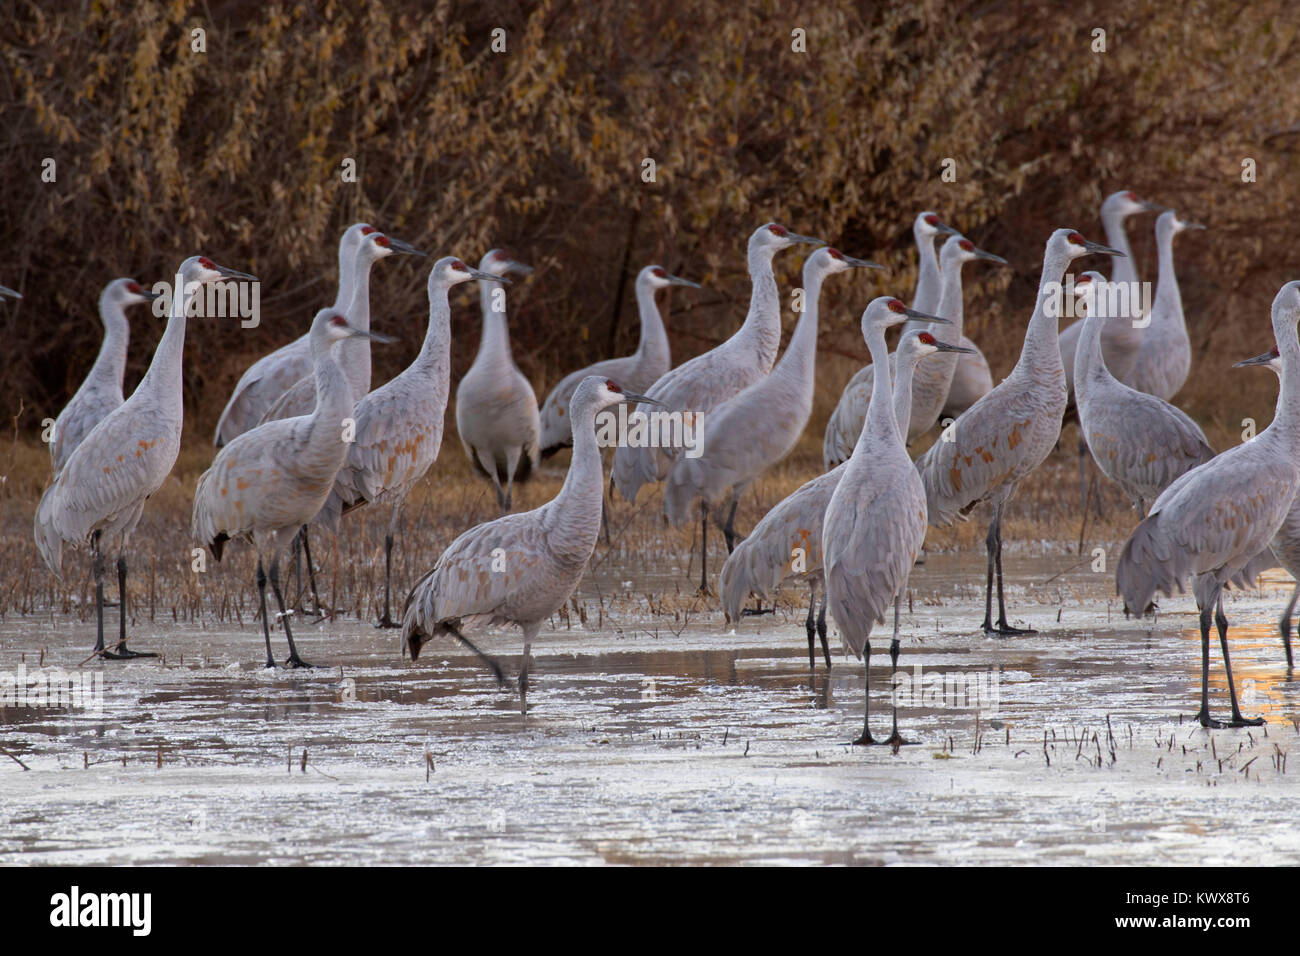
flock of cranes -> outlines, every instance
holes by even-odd
[[[215,458],[194,492],[191,535],[219,561],[232,538],[252,543],[268,668],[276,665],[270,630],[282,624],[292,667],[309,666],[296,649],[280,584],[280,558],[301,546],[311,576],[309,529],[336,530],[342,517],[369,504],[388,508],[382,626],[400,627],[402,646],[415,659],[426,642],[444,635],[463,642],[504,682],[503,668],[466,636],[478,624],[517,624],[525,639],[517,689],[526,711],[531,646],[545,621],[567,602],[590,563],[608,502],[598,421],[617,404],[634,404],[633,414],[678,414],[701,431],[695,455],[672,443],[620,441],[612,455],[611,484],[627,500],[662,482],[664,516],[671,522],[701,521],[701,592],[710,592],[707,541],[710,520],[721,528],[729,553],[717,580],[726,617],[735,626],[788,580],[808,583],[808,667],[815,668],[818,638],[828,669],[827,614],[835,621],[844,647],[864,662],[868,682],[860,744],[876,743],[869,724],[871,632],[893,609],[890,667],[898,667],[902,600],[929,526],[944,526],[989,504],[984,633],[1001,638],[1033,632],[1008,623],[1002,567],[1002,519],[1019,486],[1057,446],[1068,408],[1078,415],[1081,445],[1133,501],[1141,519],[1122,550],[1116,580],[1128,613],[1147,614],[1155,597],[1191,585],[1200,611],[1203,672],[1200,723],[1215,727],[1208,704],[1209,624],[1217,624],[1235,726],[1257,723],[1241,714],[1231,673],[1221,590],[1278,563],[1300,577],[1300,281],[1284,284],[1271,308],[1275,349],[1239,364],[1271,366],[1281,379],[1276,418],[1259,436],[1216,456],[1192,419],[1170,403],[1190,369],[1190,346],[1174,270],[1172,237],[1197,225],[1123,190],[1108,197],[1100,209],[1107,245],[1059,228],[1046,241],[1036,302],[1014,370],[996,387],[979,347],[963,334],[962,266],[976,260],[1006,265],[926,210],[913,221],[920,266],[912,305],[881,295],[862,312],[862,334],[873,361],[850,381],[825,429],[825,471],[771,508],[745,537],[734,527],[738,501],[751,484],[793,449],[812,415],[820,291],[831,275],[876,265],[770,222],[753,231],[746,250],[753,291],[745,321],[730,339],[674,368],[656,291],[698,285],[651,264],[635,280],[642,338],[634,355],[596,363],[562,378],[541,405],[511,356],[504,286],[532,269],[495,248],[473,269],[455,257],[439,258],[428,271],[428,330],[415,361],[387,383],[371,389],[371,342],[392,341],[370,330],[369,275],[382,257],[425,254],[363,222],[347,228],[339,244],[339,286],[332,306],[319,310],[306,334],[254,363],[240,379],[215,429]],[[34,536],[50,571],[61,575],[63,545],[89,545],[96,588],[96,655],[111,660],[151,655],[127,648],[127,546],[148,499],[170,474],[181,445],[181,354],[191,301],[207,283],[254,279],[197,255],[180,265],[168,323],[147,373],[128,399],[122,391],[130,306],[157,298],[131,279],[114,280],[100,298],[105,343],[85,382],[57,420],[49,448],[55,476],[36,509]],[[456,428],[467,458],[492,482],[502,515],[456,537],[393,615],[390,561],[404,502],[439,455],[450,385],[450,288],[478,280],[483,321],[479,350],[456,393]],[[1123,222],[1155,211],[1159,277],[1150,313],[1133,307],[1137,281]],[[512,514],[513,491],[547,455],[571,445],[573,455],[560,494],[536,510]],[[781,302],[772,265],[777,252],[814,245],[804,263],[800,316],[780,360]],[[117,554],[119,635],[111,646],[104,640],[105,555]],[[1111,278],[1091,271],[1064,282],[1074,259],[1112,256]],[[914,461],[907,446],[939,425],[943,434]],[[1298,584],[1282,623],[1288,666]],[[1061,330],[1066,304],[1077,305],[1085,317]],[[898,349],[888,353],[885,332],[902,324]],[[887,743],[902,744],[896,713]],[[268,581],[280,613],[267,615]]]

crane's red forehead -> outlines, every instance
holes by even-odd
[[[932,345],[936,344],[936,340],[933,335],[927,332],[920,332],[917,339],[924,344],[928,345]]]
[[[939,217],[933,213],[929,213],[924,218],[927,223],[932,226],[937,226],[939,223]]]

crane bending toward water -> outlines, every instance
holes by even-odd
[[[916,315],[898,300],[884,295],[872,301],[862,315],[862,330],[876,370],[873,380],[873,395],[859,441],[826,507],[822,536],[827,609],[835,620],[845,649],[864,661],[864,730],[853,744],[876,744],[869,727],[870,661],[870,635],[875,622],[882,621],[891,603],[894,607],[894,634],[890,649],[892,666],[896,669],[899,646],[899,604],[915,560],[919,556],[926,532],[926,494],[920,478],[908,455],[891,400],[891,380],[884,329]],[[901,744],[895,710],[893,731],[886,743]]]
[[[678,456],[665,481],[664,512],[673,525],[681,525],[691,517],[691,504],[699,500],[701,520],[701,592],[707,592],[707,532],[710,510],[724,503],[727,516],[723,530],[729,554],[735,548],[734,520],[739,498],[758,476],[793,450],[811,415],[814,395],[820,294],[823,282],[829,276],[858,268],[884,268],[876,263],[845,256],[831,246],[815,250],[803,264],[803,310],[787,348],[771,372],[720,404],[705,418],[698,446],[702,452],[699,457]]]
[[[940,255],[941,271],[941,290],[937,312],[950,322],[953,327],[942,330],[953,341],[962,343],[967,352],[946,355],[919,368],[913,380],[912,412],[904,438],[907,443],[929,431],[939,419],[960,361],[974,357],[978,352],[961,333],[964,316],[961,268],[966,261],[983,260],[1005,265],[1007,260],[975,247],[973,242],[955,233],[944,244]],[[823,441],[824,464],[828,469],[848,459],[861,432],[872,390],[874,364],[865,367],[846,388],[828,422]],[[916,328],[926,328],[925,323],[908,323]],[[941,331],[931,327],[929,332]],[[897,378],[896,370],[890,378]]]
[[[719,591],[728,622],[736,626],[747,612],[741,606],[751,595],[770,600],[782,583],[789,578],[806,581],[810,587],[809,610],[806,622],[810,672],[815,671],[815,639],[819,636],[827,668],[832,667],[826,636],[826,607],[822,566],[822,534],[826,508],[846,468],[847,461],[809,481],[770,510],[729,556],[719,576]],[[929,332],[918,329],[903,332],[893,365],[897,373],[892,390],[894,416],[904,432],[910,415],[913,375],[920,360],[941,351],[967,353],[969,349],[940,342]],[[818,588],[824,588],[820,611],[816,611]]]
[[[1061,280],[1070,261],[1091,253],[1120,255],[1119,251],[1088,240],[1071,229],[1057,229],[1046,244],[1036,306],[1030,320],[1019,360],[1008,377],[955,421],[944,434],[952,439],[937,442],[916,462],[926,489],[928,522],[940,528],[968,515],[980,502],[990,501],[992,511],[986,543],[988,558],[984,631],[1002,636],[1033,632],[1007,624],[1001,564],[1001,526],[1004,510],[1022,481],[1050,454],[1059,437],[1066,400],[1066,390],[1057,330],[1062,298]],[[999,615],[996,628],[991,621],[991,602],[996,568]]]
[[[1151,611],[1157,590],[1167,595],[1182,589],[1189,576],[1200,615],[1202,661],[1201,706],[1196,718],[1205,727],[1224,726],[1210,716],[1208,696],[1209,630],[1212,615],[1218,632],[1232,708],[1231,727],[1262,725],[1263,718],[1247,719],[1241,715],[1231,669],[1227,639],[1228,623],[1222,607],[1222,591],[1228,583],[1239,583],[1284,525],[1300,487],[1300,340],[1296,336],[1300,315],[1300,280],[1283,284],[1271,306],[1271,323],[1281,363],[1281,387],[1274,421],[1251,440],[1231,448],[1179,478],[1163,492],[1125,544],[1116,570],[1117,590],[1124,598],[1126,611],[1141,616]]]
[[[1294,669],[1294,662],[1291,641],[1292,617],[1300,596],[1300,504],[1294,501],[1284,521],[1272,540],[1271,549],[1277,563],[1297,580],[1279,623],[1279,630],[1283,641],[1288,673]],[[1281,378],[1282,366],[1278,348],[1274,346],[1270,351],[1258,356],[1236,363],[1234,367],[1265,365]],[[1246,577],[1253,577],[1248,570]]]
[[[279,583],[279,555],[284,546],[324,505],[347,455],[344,420],[352,415],[354,401],[334,345],[354,336],[379,337],[351,326],[343,314],[324,308],[315,315],[309,334],[315,369],[317,395],[312,414],[269,422],[243,433],[224,446],[200,478],[195,492],[191,529],[195,541],[207,547],[218,562],[229,539],[251,540],[259,554],[256,577],[269,668],[276,666],[270,644],[264,563],[269,558],[271,585],[277,601],[290,652],[286,667],[309,667],[296,650]]]
[[[634,391],[646,391],[671,368],[669,343],[660,311],[655,301],[656,290],[678,286],[700,289],[700,284],[670,274],[659,265],[650,265],[640,270],[635,283],[635,293],[640,321],[640,338],[637,350],[630,356],[601,361],[566,375],[549,393],[541,407],[541,455],[547,457],[572,444],[572,433],[568,415],[568,406],[574,390],[587,376],[594,375],[611,379]]]
[[[161,487],[174,466],[179,451],[183,424],[182,363],[187,311],[191,301],[205,284],[225,279],[256,279],[249,275],[220,266],[205,257],[195,256],[184,261],[178,269],[168,322],[147,372],[131,396],[108,415],[79,443],[42,497],[35,516],[35,536],[38,547],[50,571],[61,578],[62,545],[90,542],[96,590],[97,638],[93,653],[106,659],[126,659],[156,655],[128,650],[126,643],[127,596],[125,551],[131,534],[138,525],[147,499]],[[118,642],[111,650],[104,647],[103,612],[104,549],[115,544],[117,548],[120,621]]]
[[[1088,313],[1075,355],[1074,385],[1081,434],[1100,471],[1120,486],[1144,518],[1148,504],[1181,475],[1215,457],[1201,429],[1185,413],[1161,398],[1122,384],[1106,368],[1101,341],[1102,330],[1118,306],[1110,284],[1097,272],[1086,272],[1076,284]]]
[[[1163,212],[1165,207],[1141,199],[1132,191],[1122,190],[1108,196],[1102,203],[1100,215],[1108,246],[1121,253],[1112,263],[1110,283],[1123,286],[1128,290],[1130,309],[1126,314],[1111,316],[1102,333],[1102,347],[1107,366],[1116,379],[1129,385],[1143,340],[1142,330],[1133,323],[1140,318],[1132,304],[1141,302],[1139,278],[1123,222],[1131,216],[1151,212]],[[1069,401],[1073,404],[1073,380],[1074,356],[1078,340],[1083,330],[1083,320],[1076,320],[1059,334],[1059,345],[1065,369]]]
[[[1182,231],[1206,229],[1204,225],[1179,219],[1173,210],[1166,210],[1157,219],[1155,228],[1158,256],[1158,281],[1147,327],[1142,330],[1141,341],[1129,383],[1134,388],[1168,401],[1181,389],[1190,371],[1191,349],[1173,258],[1173,238]]]
[[[603,498],[603,471],[595,430],[596,413],[618,403],[632,401],[657,404],[652,398],[624,391],[614,382],[590,376],[577,387],[570,404],[574,443],[571,463],[563,486],[555,498],[534,511],[507,515],[474,527],[459,536],[411,590],[404,607],[402,641],[415,661],[425,643],[444,634],[457,638],[490,667],[500,683],[504,681],[500,666],[466,638],[462,629],[477,624],[515,623],[522,628],[524,644],[518,684],[521,712],[526,714],[531,648],[544,620],[564,605],[578,585],[594,549],[600,528]]]
[[[753,287],[747,316],[741,328],[722,344],[672,369],[655,382],[647,393],[671,412],[683,413],[697,428],[714,408],[767,375],[772,369],[780,343],[781,327],[779,295],[771,264],[776,253],[797,244],[823,245],[822,240],[795,234],[777,223],[768,223],[755,230],[748,240],[747,261]],[[671,447],[621,447],[616,449],[612,470],[614,483],[625,499],[633,503],[641,487],[664,480],[682,449]]]
[[[123,385],[129,338],[129,325],[126,315],[127,307],[138,304],[147,304],[160,297],[159,293],[144,290],[133,278],[118,278],[105,285],[99,299],[99,314],[105,330],[103,342],[90,371],[77,391],[55,420],[49,449],[53,470],[57,474],[64,466],[74,450],[99,422],[124,402]]]
[[[220,417],[214,437],[214,446],[218,448],[259,423],[268,408],[287,390],[291,388],[301,379],[312,374],[313,363],[308,332],[255,362],[241,377]],[[349,226],[340,239],[338,253],[338,289],[332,308],[333,312],[346,313],[351,305],[355,286],[354,263],[357,251],[364,237],[378,231],[372,226],[362,221]],[[416,253],[409,244],[389,236],[389,240],[398,251]]]
[[[482,334],[475,360],[458,385],[456,396],[456,422],[461,445],[473,465],[492,480],[501,512],[510,511],[514,484],[526,481],[538,464],[540,445],[540,417],[534,389],[513,362],[507,325],[504,288],[486,283],[480,286]],[[533,268],[515,260],[504,250],[492,249],[480,261],[478,271],[497,277],[531,274]]]
[[[408,495],[436,460],[441,447],[450,380],[450,308],[448,294],[451,286],[473,280],[509,284],[505,277],[471,269],[456,257],[446,257],[434,262],[427,283],[429,322],[421,350],[414,362],[391,380],[360,399],[353,410],[354,440],[348,445],[346,460],[336,477],[330,497],[316,520],[334,531],[340,516],[368,504],[386,504],[391,508],[385,542],[385,575],[384,608],[378,627],[397,627],[390,614],[392,547],[400,513]],[[338,347],[340,352],[348,345],[347,339]]]

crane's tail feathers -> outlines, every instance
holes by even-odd
[[[1183,582],[1191,568],[1186,566],[1191,556],[1183,549],[1169,547],[1159,532],[1158,513],[1141,521],[1124,545],[1116,570],[1117,593],[1123,597],[1125,612],[1142,618],[1156,608],[1154,601],[1157,591],[1169,595],[1183,590]]]
[[[35,540],[44,562],[57,579],[62,580],[62,553],[63,539],[54,526],[53,513],[55,505],[54,489],[57,485],[51,485],[42,496],[34,519],[34,532]]]
[[[229,535],[224,532],[220,532],[207,544],[216,562],[221,562],[223,553],[225,542],[229,540]]]

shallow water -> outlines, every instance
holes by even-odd
[[[828,676],[820,657],[810,682],[802,609],[749,619],[732,635],[716,611],[650,615],[643,596],[692,591],[685,568],[641,572],[602,565],[577,597],[588,623],[557,619],[536,644],[528,717],[467,651],[431,644],[417,663],[399,657],[396,634],[353,621],[298,625],[297,641],[312,671],[264,670],[260,626],[201,628],[139,622],[130,644],[164,654],[159,660],[85,665],[94,626],[61,617],[0,622],[0,676],[49,668],[102,676],[103,710],[29,706],[0,712],[0,863],[734,863],[1300,863],[1300,835],[1293,823],[1300,773],[1283,755],[1300,749],[1300,681],[1287,674],[1275,622],[1291,582],[1276,571],[1259,593],[1229,598],[1233,663],[1246,714],[1266,716],[1267,727],[1206,732],[1190,720],[1199,703],[1199,643],[1191,598],[1168,600],[1158,622],[1126,622],[1113,595],[1113,578],[1069,555],[1007,556],[1012,615],[1041,633],[998,641],[981,635],[983,556],[932,555],[912,578],[912,614],[904,608],[902,666],[919,693],[903,696],[898,721],[911,746],[848,747],[862,728],[862,666],[840,654],[832,632],[833,668]],[[872,660],[872,730],[879,739],[889,734],[888,629],[883,629]],[[521,645],[516,630],[484,634],[479,644],[515,674]],[[1227,692],[1217,646],[1212,651],[1211,709],[1226,719]],[[983,711],[969,705],[974,690],[983,694]]]

